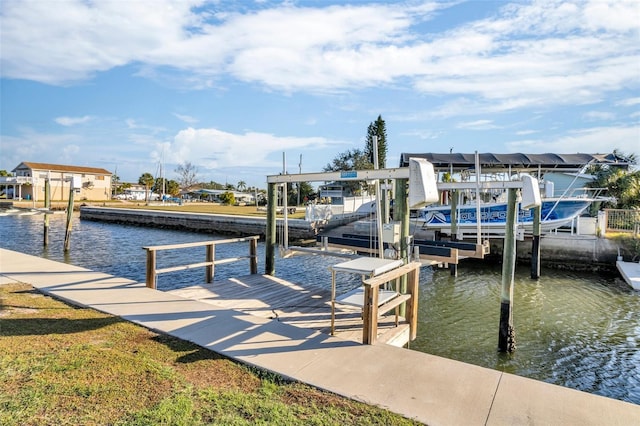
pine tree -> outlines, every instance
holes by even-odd
[[[387,138],[385,121],[382,118],[380,114],[375,122],[373,122],[368,126],[365,153],[371,164],[373,164],[373,144],[374,136],[377,136],[378,140],[378,164],[379,168],[386,168],[386,159],[388,147],[387,146]]]

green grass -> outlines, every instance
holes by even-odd
[[[277,376],[237,364],[208,350],[165,335],[161,335],[114,317],[89,309],[77,308],[38,293],[26,284],[0,284],[0,425],[197,425],[211,424],[234,425],[272,424],[279,425],[403,425],[416,423],[384,410],[353,401],[297,383],[288,382]]]
[[[636,261],[640,260],[640,236],[634,234],[629,232],[607,232],[606,237],[611,240],[616,241],[620,249],[624,259],[628,261]]]

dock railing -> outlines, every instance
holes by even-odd
[[[421,262],[411,262],[393,270],[371,278],[363,280],[364,288],[363,327],[363,344],[374,344],[377,339],[378,322],[379,316],[397,307],[401,304],[406,302],[406,320],[409,326],[409,341],[415,340],[417,336],[418,296],[419,272],[421,266]],[[403,276],[407,276],[407,294],[400,294],[395,298],[381,305],[378,303],[380,286],[389,282],[397,280]]]
[[[632,233],[635,235],[640,235],[640,210],[636,209],[605,209],[605,216],[606,232],[617,232]]]
[[[146,250],[146,286],[153,289],[156,289],[156,279],[158,274],[178,271],[202,267],[205,267],[205,280],[207,284],[213,282],[215,266],[247,259],[249,259],[249,268],[251,274],[257,274],[257,242],[260,236],[252,236],[248,237],[228,239],[166,245],[142,247]],[[205,246],[205,260],[202,262],[157,269],[156,265],[157,261],[156,252],[164,250],[170,250],[194,247]],[[234,257],[216,260],[215,249],[217,245],[236,243],[242,242],[249,242],[249,256]]]

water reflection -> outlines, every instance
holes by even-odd
[[[497,353],[501,267],[480,262],[465,262],[459,269],[459,276],[454,278],[445,270],[421,269],[420,281],[419,322],[418,339],[410,345],[412,349],[640,404],[640,295],[614,276],[543,269],[541,280],[530,280],[528,266],[517,268],[514,297],[514,322],[518,350],[513,354]],[[74,219],[70,253],[63,253],[65,215],[54,215],[51,221],[50,246],[42,248],[43,221],[41,216],[0,217],[0,246],[27,253],[139,281],[145,281],[145,253],[142,246],[198,241],[222,237],[212,235],[108,224]],[[341,260],[328,257],[297,256],[275,261],[278,276],[298,283],[329,286],[331,279],[329,266]],[[170,289],[204,282],[204,269],[195,269],[158,277],[158,289]],[[157,260],[160,267],[205,260],[203,247],[190,250],[161,252]],[[248,261],[216,267],[216,279],[248,274]],[[243,256],[248,253],[245,245],[225,246],[219,257]],[[342,290],[358,284],[359,278],[346,275],[338,283]],[[259,272],[264,273],[264,244],[258,244]]]

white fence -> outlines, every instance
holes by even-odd
[[[640,234],[640,209],[604,209],[605,215],[606,232],[619,232],[632,233],[636,235]]]

